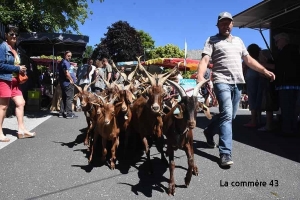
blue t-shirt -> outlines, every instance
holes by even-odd
[[[75,67],[71,66],[70,62],[64,59],[62,59],[59,66],[59,76],[60,84],[64,86],[68,86],[70,83],[69,79],[66,78],[65,71],[68,71],[70,74],[73,80],[73,82],[76,82],[76,78],[74,70],[74,68]]]

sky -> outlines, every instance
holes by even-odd
[[[105,0],[102,4],[98,0],[94,0],[94,3],[89,3],[89,9],[93,12],[83,25],[79,24],[79,29],[81,34],[89,36],[89,46],[93,46],[99,43],[101,38],[103,38],[108,29],[107,28],[119,20],[126,21],[133,27],[138,30],[142,30],[149,34],[155,42],[155,47],[171,44],[177,45],[180,49],[184,49],[184,43],[186,39],[188,50],[203,49],[204,43],[208,37],[213,35],[218,32],[216,25],[218,14],[224,11],[230,12],[233,16],[262,1],[260,0],[227,0],[229,1],[215,0],[202,1],[200,0]],[[240,37],[244,42],[245,46],[255,43],[264,49],[267,48],[259,31],[247,28],[233,28],[232,35]],[[269,30],[262,31],[267,41],[269,41]]]

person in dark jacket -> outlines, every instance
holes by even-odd
[[[76,76],[72,66],[71,67],[70,60],[73,54],[69,51],[66,51],[64,55],[64,59],[61,60],[59,68],[59,80],[62,92],[62,100],[61,102],[59,116],[57,116],[61,118],[64,117],[68,119],[71,119],[77,117],[72,111],[72,105],[74,94],[74,84],[76,81]]]
[[[294,135],[297,131],[297,118],[299,113],[296,108],[298,107],[300,92],[300,74],[299,70],[300,64],[300,58],[299,47],[298,45],[290,44],[290,40],[289,36],[285,33],[281,33],[274,36],[275,42],[277,47],[279,51],[277,56],[275,59],[275,73],[277,78],[275,82],[276,86],[276,90],[278,90],[279,100],[279,104],[281,109],[282,121],[282,133],[287,136],[288,135]]]

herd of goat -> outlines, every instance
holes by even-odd
[[[126,157],[126,151],[130,140],[129,139],[130,134],[137,133],[143,144],[149,166],[149,173],[153,173],[153,169],[150,159],[150,153],[149,140],[154,140],[163,161],[169,164],[170,177],[168,195],[175,195],[175,188],[174,171],[175,167],[174,156],[174,152],[178,149],[184,150],[187,156],[188,164],[187,172],[184,180],[187,187],[190,183],[192,175],[198,175],[198,169],[194,160],[193,137],[193,130],[196,126],[196,116],[199,109],[203,110],[207,118],[211,118],[208,107],[198,101],[198,95],[200,88],[204,86],[209,80],[198,83],[195,88],[192,96],[188,96],[186,92],[174,79],[177,73],[178,67],[174,67],[171,71],[163,74],[150,74],[142,65],[138,56],[138,63],[135,69],[128,76],[124,76],[125,80],[121,85],[115,81],[111,83],[103,80],[107,86],[105,90],[99,93],[94,93],[87,91],[92,83],[82,88],[75,85],[79,92],[74,97],[80,99],[82,109],[84,112],[88,126],[84,142],[90,152],[89,163],[93,158],[94,148],[100,136],[102,143],[102,154],[101,161],[105,162],[107,155],[107,142],[112,141],[111,154],[109,164],[111,169],[115,169],[116,158],[116,151],[120,142],[120,133],[124,134],[124,147],[123,151]],[[177,101],[174,97],[174,90],[180,95],[181,100]],[[168,162],[163,151],[166,144],[166,155],[170,158]]]

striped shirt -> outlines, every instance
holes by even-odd
[[[245,83],[242,66],[242,62],[241,58],[249,54],[243,42],[240,38],[232,35],[230,40],[218,34],[210,37],[206,41],[202,54],[206,54],[212,58],[213,67],[212,69],[213,83],[217,83],[238,84]]]

